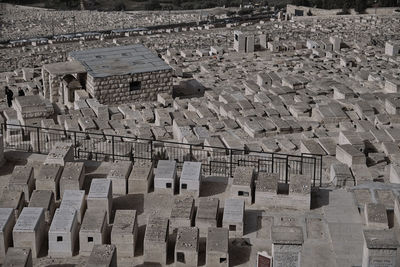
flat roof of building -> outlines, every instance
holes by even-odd
[[[87,73],[93,77],[99,77],[99,78],[116,75],[122,75],[165,70],[171,69],[171,67],[155,54],[141,44],[136,44],[136,45],[112,47],[110,48],[100,48],[81,51],[77,51],[69,53],[69,57],[80,62],[81,64],[85,66]]]
[[[85,73],[86,71],[85,67],[80,63],[75,61],[76,62],[63,62],[48,64],[43,65],[43,68],[49,72],[50,74],[57,75],[63,75],[79,73]]]

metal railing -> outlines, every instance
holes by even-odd
[[[34,126],[25,126],[13,124],[1,124],[1,131],[3,135],[5,148],[35,153],[48,154],[55,143],[60,141],[69,142],[73,145],[75,158],[80,159],[103,161],[130,160],[134,162],[139,161],[156,161],[162,159],[176,160],[178,168],[182,167],[184,161],[195,161],[202,162],[203,172],[211,175],[232,177],[237,166],[252,166],[259,172],[279,173],[281,183],[289,183],[291,174],[301,174],[310,175],[313,187],[320,187],[322,183],[322,156],[313,154],[292,155],[279,153],[259,152],[201,145],[139,138],[131,136],[108,135],[96,130],[86,132],[70,130],[46,128]]]

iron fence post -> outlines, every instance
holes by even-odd
[[[288,184],[288,180],[289,174],[288,172],[289,168],[289,155],[287,155],[286,158],[286,163],[285,178],[285,183]]]
[[[301,157],[300,170],[300,174],[303,174],[303,154],[302,152]]]
[[[133,147],[131,147],[130,156],[130,161],[131,159],[133,166],[135,163],[135,158],[134,151]]]
[[[233,156],[232,149],[229,150],[230,154],[230,177],[234,176],[233,175]]]
[[[323,158],[321,154],[320,159],[320,167],[319,165],[320,169],[320,185],[318,186],[322,187],[322,160]]]
[[[37,138],[37,145],[38,153],[41,153],[40,144],[40,129],[38,128],[36,128],[37,132],[36,130]]]
[[[112,136],[112,155],[113,163],[115,161],[115,157],[114,144],[114,136]]]
[[[272,160],[271,173],[274,173],[274,155],[272,152]]]
[[[191,162],[193,158],[192,151],[192,144],[190,144],[189,151],[190,149],[189,153],[190,151],[190,160]]]
[[[313,176],[313,187],[315,187],[316,173],[316,157],[313,157],[314,161],[314,169],[313,173],[314,171]]]

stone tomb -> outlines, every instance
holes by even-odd
[[[198,266],[198,262],[199,240],[199,231],[197,227],[181,227],[183,228],[178,228],[176,241],[175,246],[175,266],[191,266],[195,267]]]
[[[62,172],[63,167],[57,164],[43,164],[40,169],[38,177],[37,177],[35,182],[36,186],[36,190],[51,190],[54,194],[54,195],[57,200],[60,199],[60,193],[59,184]]]
[[[13,107],[16,111],[18,120],[25,125],[34,125],[41,121],[42,118],[47,118],[51,117],[54,113],[54,109],[51,103],[46,99],[45,99],[39,95],[28,95],[24,96],[16,96],[13,102]]]
[[[351,186],[355,186],[355,181],[348,166],[346,164],[342,163],[335,163],[337,164],[332,164],[330,168],[330,179],[333,184],[338,187]]]
[[[223,227],[229,229],[229,236],[234,237],[242,237],[244,233],[244,222],[245,208],[245,204],[243,199],[239,199],[231,198],[225,200],[225,204],[222,224],[223,222]]]
[[[180,193],[182,194],[186,194],[191,195],[195,197],[199,197],[200,195],[201,186],[202,174],[202,166],[201,162],[193,162],[185,161],[183,165],[183,166],[180,178]]]
[[[45,164],[60,164],[58,165],[64,166],[66,162],[70,162],[74,160],[74,152],[73,148],[72,143],[60,142],[56,142],[51,149],[45,161]]]
[[[153,165],[151,164],[142,164],[136,163],[133,167],[128,179],[128,194],[147,194],[149,191],[153,183]]]
[[[173,230],[176,228],[181,227],[191,227],[194,219],[195,207],[195,202],[193,197],[189,196],[179,196],[175,198],[172,208],[170,218],[170,229]]]
[[[45,212],[45,221],[49,224],[50,224],[54,214],[56,207],[54,196],[53,192],[48,190],[34,190],[29,204],[28,207],[39,207],[44,208]]]
[[[167,249],[169,230],[169,221],[167,218],[154,216],[149,216],[146,227],[146,230],[144,238],[144,250],[143,257],[145,263],[157,263],[166,264],[167,258]]]
[[[118,266],[117,261],[117,249],[115,245],[111,245],[105,244],[107,245],[95,245],[92,250],[89,258],[88,261],[87,267],[116,267]]]
[[[366,164],[366,159],[365,154],[361,152],[352,145],[348,144],[343,144],[345,145],[337,145],[336,148],[336,159],[350,167],[353,165],[364,164]]]
[[[82,162],[67,162],[64,167],[64,169],[60,179],[60,193],[61,197],[63,195],[65,190],[81,190],[83,187],[85,171],[84,163]]]
[[[20,191],[24,192],[25,201],[28,203],[32,192],[34,189],[35,183],[33,173],[33,168],[30,166],[15,166],[10,179],[9,182],[9,190],[12,191],[17,192],[15,191]]]
[[[137,216],[136,210],[116,210],[114,221],[111,233],[111,243],[115,245],[117,249],[118,253],[118,257],[134,257],[134,253],[136,244],[138,229]]]
[[[272,250],[273,262],[274,266],[296,267],[300,266],[302,245],[304,241],[303,232],[302,228],[297,226],[272,226],[271,232],[272,246]]]
[[[14,212],[12,208],[0,208],[0,262],[1,264],[4,260],[8,248],[12,246],[12,231],[15,224],[15,221]]]
[[[77,210],[70,208],[62,208],[56,210],[54,217],[49,230],[48,241],[49,239],[49,248],[48,255],[52,257],[72,257],[76,251],[76,246],[78,237],[79,229],[77,217]]]
[[[77,212],[77,220],[80,224],[83,220],[83,218],[86,208],[85,190],[66,190],[63,195],[62,200],[60,205],[60,209],[67,209],[71,208],[76,210]]]
[[[10,247],[8,251],[7,252],[4,262],[3,267],[32,267],[33,265],[32,257],[32,253],[30,248],[22,248]]]
[[[25,207],[22,211],[14,227],[13,231],[13,235],[14,247],[27,247],[32,249],[32,255],[34,258],[38,257],[42,244],[46,237],[45,222],[45,216],[43,208],[30,207]]]
[[[11,208],[14,210],[14,214],[15,220],[17,220],[24,206],[25,206],[24,193],[20,191],[14,192],[5,190],[2,195],[0,199],[0,208]]]
[[[238,166],[240,167],[236,167],[233,177],[233,181],[231,187],[231,197],[235,198],[242,199],[244,200],[246,205],[251,205],[252,201],[252,195],[254,184],[254,168],[250,167]]]
[[[376,229],[388,229],[388,219],[386,210],[385,205],[381,204],[371,203],[366,203],[365,206],[364,211],[366,224],[369,228]]]
[[[113,196],[116,195],[126,195],[128,191],[128,187],[127,184],[128,178],[132,170],[132,162],[130,161],[118,161],[120,162],[115,162],[109,167],[111,168],[106,178],[112,181],[112,192]]]
[[[281,203],[285,206],[292,207],[296,209],[302,209],[309,210],[311,207],[311,177],[307,175],[296,174],[292,174],[290,178],[289,193],[288,198],[284,198],[285,203]],[[285,194],[281,196],[286,196]]]
[[[87,98],[86,101],[88,105],[94,112],[98,118],[107,119],[108,121],[109,117],[109,112],[108,107],[109,106],[100,104],[96,99],[91,98]]]
[[[87,72],[86,87],[86,91],[94,98],[95,98],[102,104],[132,103],[136,101],[156,101],[158,93],[166,93],[171,94],[173,85],[172,76],[172,68],[150,50],[140,44],[135,45],[101,48],[71,52],[68,57],[79,62],[86,67]]]
[[[374,267],[378,266],[387,267],[393,267],[398,266],[397,257],[397,253],[399,244],[396,238],[396,235],[392,229],[388,230],[363,230],[364,239],[363,258],[362,263],[362,267]]]
[[[217,228],[211,227],[213,228],[208,228],[206,243],[206,266],[214,267],[221,266],[229,267],[229,255],[228,251],[229,237],[229,233],[228,229],[222,228]]]
[[[111,180],[105,179],[93,179],[91,183],[90,189],[87,198],[87,205],[88,209],[91,209],[101,211],[105,211],[107,214],[107,222],[110,223],[112,210],[112,184]]]
[[[85,214],[80,230],[79,235],[80,254],[88,256],[92,250],[95,244],[105,244],[106,238],[107,225],[106,220],[106,212],[102,210],[88,209]]]
[[[219,204],[219,199],[217,198],[199,198],[198,206],[197,210],[196,219],[196,227],[198,227],[200,232],[200,236],[206,236],[208,231],[209,226],[210,227],[217,227],[218,214]]]
[[[399,184],[400,182],[400,167],[395,164],[390,164],[389,176],[390,182],[390,183],[394,183]],[[397,145],[396,146],[397,148]]]
[[[274,173],[260,172],[259,171],[257,178],[255,182],[255,203],[261,203],[270,206],[270,205],[275,206],[276,204],[277,197],[278,191],[278,186],[279,174]]]
[[[176,165],[176,161],[163,160],[159,160],[157,166],[157,167],[154,172],[155,175],[154,180],[154,191],[157,193],[163,193],[170,194],[174,195],[177,181]]]

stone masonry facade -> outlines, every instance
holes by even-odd
[[[173,84],[172,69],[158,71],[121,75],[117,75],[105,77],[93,77],[88,74],[87,81],[87,91],[102,104],[119,104],[128,103],[140,100],[141,101],[156,101],[158,93],[172,93]],[[139,89],[132,89],[131,84],[134,82],[140,82]]]

